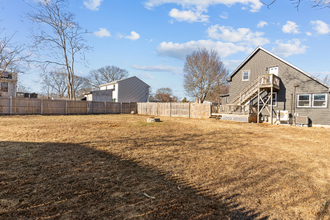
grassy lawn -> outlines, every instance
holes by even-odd
[[[160,117],[162,122],[150,124],[146,122],[147,116],[129,115],[84,115],[80,116],[0,116],[0,219],[227,219],[330,219],[330,130],[322,128],[306,128],[225,122],[213,119],[195,119]]]

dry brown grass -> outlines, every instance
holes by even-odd
[[[330,145],[329,130],[322,128],[305,128],[225,122],[212,119],[193,119],[161,117],[162,123],[146,124],[147,116],[127,115],[89,115],[87,116],[22,116],[0,117],[0,219],[185,219],[330,219]],[[148,198],[144,193],[155,198]]]

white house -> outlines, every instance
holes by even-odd
[[[4,73],[0,68],[0,97],[16,97],[17,81],[17,73],[4,71]]]
[[[111,82],[106,84],[100,85],[100,90],[96,91],[92,91],[86,94],[85,95],[87,101],[91,101],[124,102],[147,102],[149,95],[149,90],[150,86],[135,76],[128,78]]]

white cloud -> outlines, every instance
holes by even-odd
[[[282,31],[285,33],[291,33],[296,34],[300,33],[298,29],[298,25],[294,22],[290,21],[286,21],[288,22],[282,27]]]
[[[151,9],[152,9],[157,6],[169,3],[173,3],[176,4],[181,5],[184,7],[194,6],[201,7],[206,9],[210,6],[219,4],[223,4],[229,6],[231,6],[237,3],[240,3],[246,5],[250,5],[251,9],[250,10],[251,12],[255,12],[259,11],[263,4],[260,0],[148,0],[144,3],[146,8]]]
[[[325,23],[325,22],[318,20],[314,20],[316,21],[311,21],[311,24],[314,25],[313,29],[317,31],[320,34],[326,34],[330,32],[330,28],[329,28],[328,24]]]
[[[154,77],[149,73],[142,73],[140,74],[134,74],[138,77],[144,79],[153,79]]]
[[[99,10],[99,8],[101,4],[101,2],[104,0],[84,0],[83,4],[89,9],[95,11]]]
[[[287,57],[291,55],[298,54],[302,54],[306,53],[306,50],[308,47],[304,45],[301,45],[301,43],[299,39],[295,39],[287,41],[287,43],[283,43],[280,41],[276,41],[276,43],[278,46],[273,48],[272,51],[273,52],[278,55],[282,56]]]
[[[230,16],[229,15],[227,12],[223,12],[222,15],[220,15],[221,18],[226,19]]]
[[[268,23],[264,21],[259,21],[258,25],[256,26],[259,28],[263,28],[264,26],[268,26]]]
[[[95,36],[103,38],[101,37],[110,37],[111,35],[109,31],[105,28],[99,28],[99,31],[93,33]]]
[[[265,34],[262,32],[253,32],[248,28],[239,28],[236,30],[231,27],[222,26],[216,25],[210,26],[207,31],[208,37],[219,40],[220,39],[224,41],[235,42],[239,42],[244,45],[250,45],[254,46],[263,45],[269,43],[269,41],[267,38],[261,37]]]
[[[117,39],[123,38],[125,36],[120,33],[117,33],[116,36]]]
[[[169,72],[173,73],[178,74],[182,73],[183,70],[182,67],[171,66],[167,65],[157,65],[147,66],[135,65],[131,65],[132,68],[136,70],[139,70],[151,72]]]
[[[223,60],[223,62],[226,68],[227,69],[231,71],[235,70],[242,62],[242,60]]]
[[[191,54],[192,52],[204,47],[208,50],[213,50],[217,51],[220,57],[224,58],[232,54],[234,54],[238,52],[243,52],[247,50],[244,46],[236,45],[232,43],[224,43],[219,41],[215,42],[211,40],[200,40],[196,41],[191,41],[186,43],[178,44],[180,43],[167,42],[163,42],[157,46],[157,51],[160,56],[166,56],[182,60],[184,60],[188,54]]]
[[[132,40],[133,41],[134,41],[140,38],[140,35],[134,31],[132,31],[130,36],[127,36],[124,38]]]
[[[312,33],[310,32],[306,32],[307,37],[308,36],[312,36]]]
[[[185,11],[184,10],[180,11],[179,10],[174,8],[169,12],[169,16],[177,20],[178,21],[186,21],[191,23],[194,22],[208,22],[209,16],[207,15],[203,15],[202,13],[207,10],[199,9],[197,9]]]

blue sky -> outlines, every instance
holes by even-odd
[[[329,54],[330,44],[329,9],[319,10],[311,7],[312,1],[303,1],[298,12],[290,0],[276,1],[269,9],[257,0],[132,0],[71,0],[68,10],[76,14],[76,20],[83,27],[89,30],[92,34],[86,35],[87,44],[93,47],[93,51],[87,53],[88,67],[78,63],[76,67],[76,75],[87,76],[90,70],[99,68],[108,65],[114,65],[128,70],[130,75],[138,76],[152,87],[153,92],[162,87],[171,87],[175,94],[181,98],[185,96],[183,86],[183,68],[186,55],[202,47],[217,50],[226,67],[232,71],[259,45],[272,52],[311,74],[323,78],[330,73]],[[10,34],[16,33],[13,41],[21,43],[29,43],[29,29],[34,26],[25,18],[23,14],[33,9],[20,0],[0,0],[0,27],[5,29],[5,33]],[[22,84],[31,88],[35,92],[40,92],[38,69],[31,68],[26,74],[19,76]],[[32,4],[33,0],[25,0]]]

